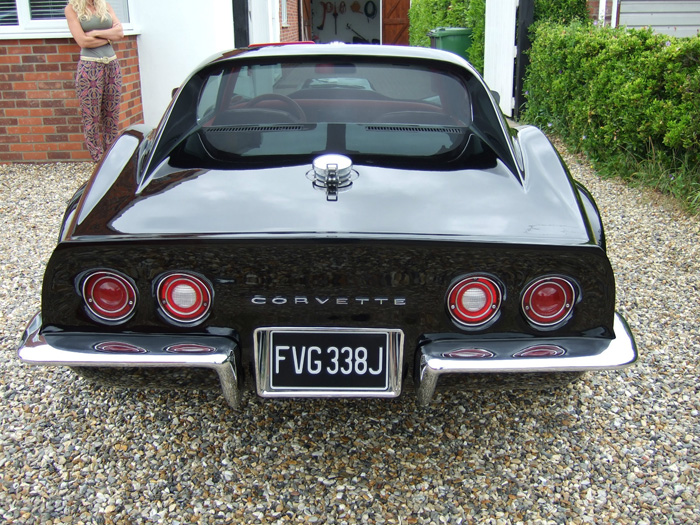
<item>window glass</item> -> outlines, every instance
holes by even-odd
[[[66,2],[62,0],[29,0],[31,20],[57,20],[65,18],[64,11],[66,4]]]
[[[217,96],[220,90],[221,80],[223,72],[219,72],[218,74],[212,75],[208,78],[206,83],[202,91],[197,109],[197,121],[199,122],[212,116],[216,106]]]
[[[402,157],[426,157],[461,152],[469,138],[468,127],[471,121],[471,108],[468,91],[463,81],[449,72],[420,67],[413,63],[407,64],[356,62],[327,62],[323,61],[245,65],[219,73],[209,79],[202,91],[197,109],[203,142],[213,155],[255,157],[306,155],[327,151],[372,155],[386,155]]]
[[[128,5],[128,0],[110,0],[109,3],[112,7],[115,13],[115,14],[122,23],[129,23],[130,21]]]
[[[18,24],[18,18],[16,5],[14,0],[0,0],[0,26],[10,26]]]
[[[253,98],[265,94],[278,92],[276,85],[281,76],[282,71],[281,66],[277,64],[263,66],[243,66],[236,77],[236,83],[232,94],[248,98]]]

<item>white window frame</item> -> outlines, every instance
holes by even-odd
[[[70,37],[71,35],[65,18],[52,20],[31,20],[30,0],[16,0],[18,25],[8,26],[0,26],[0,40],[4,39],[33,38],[52,38]],[[130,14],[129,18],[131,19],[131,7],[128,0],[110,0],[110,4],[121,3],[126,4]],[[130,34],[134,31],[132,24],[123,22],[123,26],[125,33]]]

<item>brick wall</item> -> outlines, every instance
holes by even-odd
[[[140,76],[138,52],[136,36],[131,37],[127,37],[122,41],[113,45],[117,55],[119,57],[123,83],[122,92],[120,124],[122,129],[135,124],[142,124],[144,121],[141,94]]]
[[[281,42],[292,42],[299,41],[299,4],[298,0],[280,0],[287,3],[287,24],[281,26],[280,37]]]
[[[599,0],[587,0],[587,5],[588,11],[590,18],[594,20],[598,18],[599,8],[600,3]]]
[[[90,156],[85,146],[75,89],[75,74],[80,49],[71,38],[56,39],[14,40],[0,40],[0,162],[90,161]],[[128,37],[114,46],[122,66],[123,82],[120,128],[143,122],[136,37]]]

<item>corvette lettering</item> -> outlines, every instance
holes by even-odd
[[[324,296],[279,296],[269,297],[260,295],[256,295],[251,298],[251,303],[257,305],[308,305],[312,304],[325,305],[337,305],[341,306],[354,305],[365,305],[406,306],[406,298],[400,297],[368,297],[364,296],[350,297],[340,296],[336,297]]]

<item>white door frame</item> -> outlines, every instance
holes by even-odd
[[[484,78],[490,89],[499,94],[501,111],[507,116],[512,118],[515,102],[513,95],[514,91],[515,59],[517,55],[516,36],[516,20],[518,0],[487,0],[486,5],[485,22],[486,26],[485,37]]]
[[[249,30],[249,44],[257,44],[279,42],[280,38],[279,0],[248,0]]]

